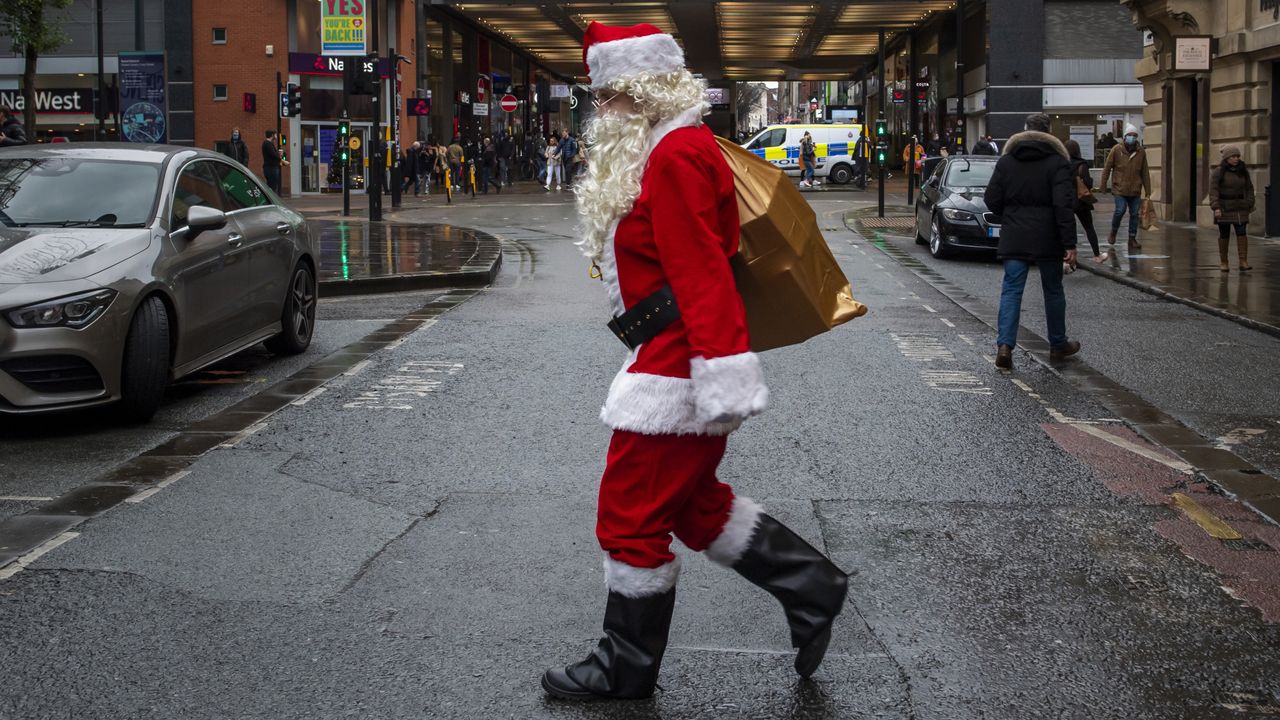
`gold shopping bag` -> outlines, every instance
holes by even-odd
[[[815,213],[783,171],[728,140],[718,137],[719,146],[734,176],[740,219],[740,248],[730,262],[745,306],[752,350],[757,352],[799,343],[866,313],[868,308],[853,298],[850,284],[839,267],[817,225]]]

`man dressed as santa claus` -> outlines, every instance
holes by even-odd
[[[707,113],[706,86],[684,67],[683,53],[672,37],[653,26],[611,27],[592,22],[586,32],[584,54],[597,111],[585,134],[593,162],[576,190],[584,230],[581,246],[604,282],[615,321],[608,325],[631,351],[609,391],[600,417],[614,430],[599,493],[597,535],[603,550],[607,599],[602,640],[582,662],[546,671],[541,682],[548,695],[564,699],[643,698],[653,694],[668,638],[680,561],[670,548],[673,534],[685,545],[728,567],[781,600],[797,652],[795,669],[808,678],[822,661],[847,591],[847,576],[811,545],[715,477],[730,432],[764,410],[769,396],[758,357],[749,350],[746,316],[728,261],[739,245],[739,223],[733,176],[702,117]]]

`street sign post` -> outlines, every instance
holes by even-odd
[[[500,101],[500,107],[504,112],[511,113],[515,112],[518,107],[518,101],[516,97],[510,94],[505,94]]]

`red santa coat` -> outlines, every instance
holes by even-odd
[[[695,108],[654,128],[640,193],[630,213],[620,221],[605,248],[600,266],[615,316],[669,284],[681,316],[656,337],[632,351],[611,386],[600,417],[610,428],[650,435],[725,435],[737,428],[745,418],[764,411],[769,395],[758,358],[749,348],[745,311],[728,262],[739,245],[739,220],[732,175],[710,130],[701,124],[701,109]]]

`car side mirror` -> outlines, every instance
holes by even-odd
[[[203,231],[219,229],[227,225],[227,217],[225,213],[216,209],[204,206],[194,206],[188,209],[187,222],[189,229],[186,237],[191,238]]]

